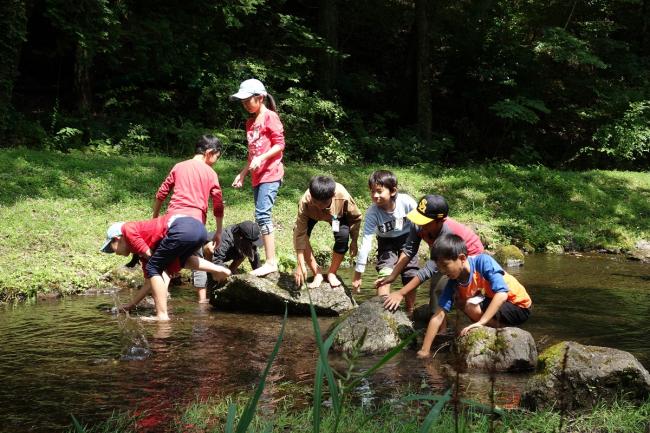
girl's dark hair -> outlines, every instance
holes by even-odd
[[[196,154],[204,155],[208,151],[212,151],[221,154],[223,150],[223,146],[219,139],[212,135],[203,135],[198,141],[196,145]]]
[[[445,259],[454,260],[458,258],[461,253],[467,256],[467,247],[465,241],[459,236],[455,234],[446,234],[439,236],[433,244],[431,251],[431,258],[435,261],[441,259]]]
[[[334,180],[331,176],[317,175],[311,178],[309,185],[309,190],[311,195],[313,199],[320,201],[325,201],[330,199],[334,196],[335,192],[336,184]]]
[[[371,174],[369,178],[368,183],[369,188],[371,188],[375,185],[379,185],[384,187],[388,189],[392,192],[396,189],[398,185],[396,176],[391,171],[385,170],[377,170]]]
[[[275,101],[275,100],[271,94],[267,93],[267,95],[265,97],[266,100],[265,105],[267,108],[275,112],[277,112],[277,105]]]

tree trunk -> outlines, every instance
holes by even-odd
[[[0,36],[0,77],[0,138],[2,142],[6,144],[7,133],[10,127],[9,117],[11,110],[11,103],[15,79],[18,74],[18,69],[21,49],[22,45],[25,40],[27,19],[26,10],[26,4],[24,0],[6,0],[0,4],[0,29],[2,29]]]
[[[642,5],[642,27],[640,37],[640,54],[643,55],[647,54],[650,50],[650,38],[648,34],[648,29],[650,22],[650,0],[643,0]]]
[[[330,50],[338,50],[338,9],[336,0],[320,0],[319,5],[319,28],[320,34],[324,39],[329,48],[323,50],[320,56],[319,63],[319,76],[320,90],[327,96],[332,96],[337,76],[337,55]]]
[[[432,136],[432,105],[430,50],[428,24],[427,9],[427,0],[415,0],[415,13],[417,44],[417,113],[418,134],[422,140],[430,141]]]
[[[74,80],[75,91],[77,99],[78,109],[81,113],[85,114],[90,112],[92,104],[92,98],[90,76],[90,70],[92,62],[92,59],[87,48],[82,43],[78,42],[76,50],[75,71],[75,82]]]

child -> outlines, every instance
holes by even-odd
[[[368,184],[373,205],[367,210],[365,217],[362,243],[357,258],[352,285],[355,290],[360,291],[361,281],[361,275],[364,271],[367,260],[372,244],[373,233],[377,235],[377,257],[376,268],[379,274],[389,275],[398,259],[401,250],[408,237],[412,224],[405,216],[416,207],[415,201],[411,196],[397,192],[398,186],[396,177],[391,171],[380,170],[372,173],[369,179]],[[418,258],[415,254],[408,262],[401,273],[403,285],[407,284],[415,275],[418,269]],[[390,285],[383,285],[377,288],[377,295],[388,295],[390,291]]]
[[[264,86],[259,80],[250,79],[241,83],[240,87],[238,92],[230,96],[230,100],[240,100],[243,106],[250,115],[246,123],[246,131],[248,146],[248,154],[247,163],[233,181],[232,186],[236,188],[241,188],[246,176],[250,170],[255,204],[255,219],[260,228],[265,249],[266,260],[264,265],[252,271],[252,275],[263,276],[277,271],[277,263],[275,253],[274,229],[271,217],[271,211],[284,175],[282,160],[283,152],[285,146],[283,126],[276,112],[276,105],[272,96],[268,94]]]
[[[220,157],[222,153],[222,145],[218,138],[211,135],[203,135],[197,142],[194,158],[176,164],[172,169],[157,191],[153,208],[153,218],[158,218],[161,206],[173,188],[173,193],[167,209],[167,215],[179,215],[190,216],[205,224],[209,199],[211,196],[216,224],[216,230],[212,238],[216,245],[219,245],[222,234],[222,224],[224,212],[222,193],[218,177],[212,167]],[[199,303],[207,302],[205,288],[198,288]]]
[[[178,272],[182,266],[187,268],[211,272],[217,280],[230,276],[230,270],[222,266],[218,266],[192,254],[207,241],[207,232],[204,225],[196,218],[185,216],[168,214],[161,217],[143,221],[114,223],[107,231],[107,239],[99,251],[126,256],[136,254],[140,256],[145,280],[144,284],[130,303],[121,307],[125,310],[130,310],[151,291],[155,302],[156,316],[148,320],[168,321],[169,317],[167,311],[167,296],[169,280],[169,272]]]
[[[314,176],[310,181],[308,190],[304,194],[299,202],[297,219],[293,230],[294,246],[297,256],[297,267],[294,275],[296,284],[300,287],[306,279],[306,261],[315,278],[307,287],[312,288],[318,287],[324,279],[320,272],[309,241],[313,228],[318,221],[327,221],[331,226],[335,241],[330,266],[326,276],[331,287],[338,287],[341,283],[336,274],[345,254],[348,249],[348,240],[352,239],[349,246],[351,256],[355,256],[357,251],[357,243],[361,219],[361,214],[354,201],[345,188],[329,176]]]
[[[459,235],[467,243],[470,256],[482,253],[484,249],[479,237],[468,227],[448,217],[448,205],[444,197],[437,195],[426,195],[419,200],[417,208],[413,209],[406,217],[415,224],[411,228],[409,235],[391,275],[387,277],[379,278],[375,283],[376,287],[392,283],[413,257],[417,257],[418,248],[422,239],[431,247],[436,239],[440,235],[451,233]],[[406,313],[411,316],[415,305],[417,287],[423,282],[433,277],[437,272],[435,263],[429,260],[403,288],[388,295],[384,302],[384,308],[391,310],[395,310],[406,296]],[[430,290],[431,308],[435,303],[434,284],[432,284]]]
[[[227,226],[223,231],[221,242],[216,249],[214,243],[210,241],[203,246],[202,252],[202,256],[206,259],[217,265],[226,266],[226,262],[232,261],[228,267],[233,275],[246,257],[248,259],[253,270],[260,267],[258,248],[263,244],[260,234],[258,225],[251,221],[245,221],[238,224]],[[196,288],[206,288],[207,284],[207,274],[196,270],[193,274],[193,283]]]
[[[531,299],[523,286],[511,275],[505,272],[501,267],[490,255],[483,253],[476,256],[468,256],[467,245],[461,237],[453,234],[446,234],[439,237],[434,244],[431,254],[441,272],[450,279],[444,289],[435,313],[430,319],[421,349],[416,355],[421,358],[429,356],[432,343],[451,308],[455,298],[457,308],[465,313],[473,323],[461,330],[460,335],[466,335],[471,329],[486,326],[494,327],[517,326],[525,322],[530,316]]]

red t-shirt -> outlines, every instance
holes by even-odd
[[[162,239],[166,236],[168,229],[168,221],[173,214],[169,213],[165,215],[154,219],[142,221],[128,222],[124,223],[122,227],[122,233],[129,247],[130,252],[140,255],[145,254],[148,249],[153,253]],[[166,271],[169,273],[179,272],[181,268],[179,259],[177,258],[168,265]],[[143,272],[145,273],[145,277],[148,277],[145,271],[146,260],[141,259]]]
[[[251,171],[252,183],[254,187],[262,183],[273,182],[283,179],[284,171],[282,162],[283,150],[285,146],[283,126],[277,114],[270,109],[265,111],[262,121],[259,123],[255,123],[255,119],[251,118],[247,120],[246,124],[248,148],[248,160],[249,164],[254,157],[265,153],[274,146],[280,146],[282,151],[262,163],[259,168]]]
[[[161,185],[156,195],[157,200],[164,201],[172,188],[173,193],[166,213],[170,215],[180,214],[193,217],[205,224],[209,198],[212,197],[213,207],[213,212],[216,218],[222,218],[224,213],[222,194],[217,174],[214,169],[201,160],[191,159],[176,164]]]

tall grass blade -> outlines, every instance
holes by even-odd
[[[71,416],[74,429],[76,433],[85,433],[86,431],[85,427],[82,426],[73,414],[69,415]]]
[[[246,433],[247,430],[254,417],[258,402],[265,386],[265,382],[273,362],[279,351],[283,338],[284,330],[286,325],[288,312],[288,307],[285,303],[285,311],[281,329],[273,351],[269,358],[268,362],[253,396],[244,411],[237,425],[236,433]]]
[[[327,355],[336,335],[342,324],[336,327],[327,340],[323,342],[315,310],[309,293],[311,318],[316,342],[319,352],[315,381],[314,396],[313,421],[313,433],[319,433],[320,429],[322,396],[322,380],[324,375],[327,379],[333,408],[336,415],[340,414],[341,408],[340,395],[337,383],[335,379],[331,368],[329,365]]]
[[[228,409],[228,410],[225,429],[225,433],[234,433],[234,425],[236,414],[236,406],[234,403],[230,403]]]
[[[439,418],[441,412],[444,407],[451,399],[452,390],[450,387],[445,393],[438,401],[426,416],[424,421],[420,429],[420,433],[427,433],[430,431],[431,427],[435,421]]]

